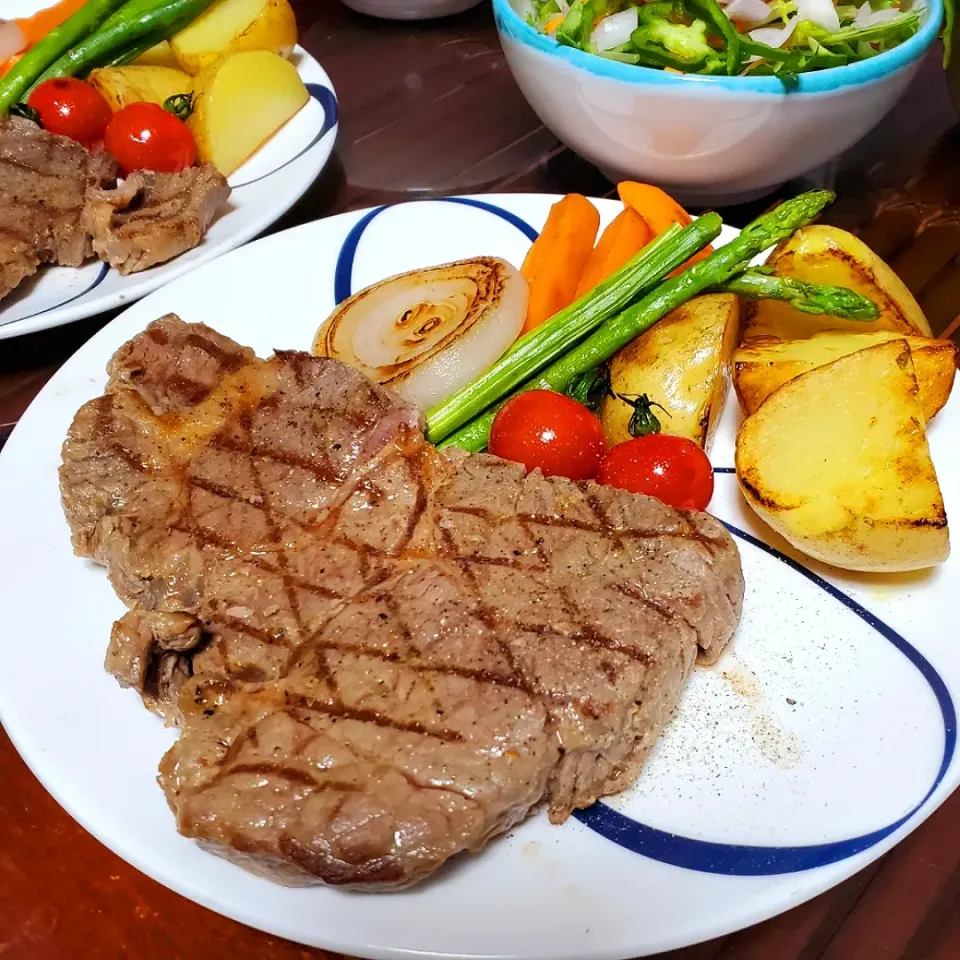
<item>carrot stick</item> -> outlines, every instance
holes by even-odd
[[[631,208],[625,207],[603,232],[594,249],[580,279],[574,299],[578,299],[614,273],[636,255],[652,238],[652,234],[644,218]]]
[[[21,58],[24,54],[20,53],[16,54],[4,61],[0,62],[0,77],[6,74]]]
[[[564,14],[558,14],[546,23],[544,29],[545,33],[550,34],[554,33],[558,27],[562,24],[565,18]]]
[[[624,205],[631,208],[641,215],[647,223],[653,235],[658,236],[674,223],[685,226],[691,223],[692,219],[685,209],[664,191],[654,185],[625,181],[618,184],[618,193]],[[713,251],[712,246],[707,246],[692,257],[680,268],[670,276],[682,273],[686,268],[710,255]]]
[[[591,255],[599,226],[599,213],[590,201],[578,194],[569,194],[553,205],[543,230],[528,252],[521,269],[529,285],[528,311],[522,333],[528,332],[573,302],[581,275]]]
[[[80,9],[87,0],[60,0],[57,3],[29,17],[16,19],[17,23],[26,38],[28,48],[33,46],[42,39],[53,29],[58,26]]]

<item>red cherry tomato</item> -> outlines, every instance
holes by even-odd
[[[654,497],[675,508],[705,510],[711,499],[714,487],[713,470],[706,455],[699,445],[686,438],[665,434],[648,434],[617,445],[608,452],[600,465],[597,477],[598,482]]]
[[[28,105],[38,112],[42,127],[51,133],[67,136],[89,148],[102,139],[112,116],[109,104],[98,90],[86,82],[74,78],[62,77],[48,80],[39,85],[28,98]]]
[[[599,420],[585,407],[567,396],[549,391],[536,390],[521,394],[507,402],[498,413],[491,427],[488,449],[490,453],[522,464],[530,471],[538,467],[547,476],[564,476],[576,481],[594,477],[606,446],[605,436]]]
[[[107,127],[104,139],[106,149],[119,163],[125,175],[135,170],[145,169],[175,174],[194,164],[197,152],[193,135],[185,123],[156,103],[138,102],[129,105],[116,112]]]

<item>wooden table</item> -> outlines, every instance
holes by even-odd
[[[303,44],[324,64],[340,94],[341,130],[338,153],[311,192],[275,229],[366,205],[435,193],[505,191],[611,193],[611,186],[596,170],[563,148],[535,117],[516,88],[503,59],[486,5],[466,15],[425,25],[390,24],[355,16],[333,0],[296,0]],[[126,865],[78,827],[36,781],[0,731],[0,958],[6,960],[254,958],[264,960],[331,957],[255,932],[182,899]],[[778,918],[742,932],[668,955],[673,960],[942,960],[960,959],[960,792],[894,851],[835,889]],[[921,230],[946,267],[935,278],[918,271],[913,283],[938,332],[952,326],[960,307],[960,277],[951,274],[960,245],[960,227],[942,212],[960,198],[960,133],[943,141],[933,170],[892,201],[887,188],[899,188],[914,175],[937,139],[956,123],[936,54],[931,55],[911,91],[882,127],[823,175],[838,184],[844,199],[831,214],[837,222],[865,230],[896,262]],[[111,317],[107,315],[0,345],[0,442],[51,373]],[[742,223],[752,210],[723,211],[729,222]]]

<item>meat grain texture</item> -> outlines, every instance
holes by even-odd
[[[420,881],[460,851],[476,851],[544,803],[554,823],[633,782],[697,659],[713,662],[733,636],[744,590],[737,548],[717,520],[615,489],[539,476],[493,456],[438,452],[424,441],[417,412],[340,362],[282,351],[265,361],[203,325],[187,325],[171,314],[121,348],[111,362],[108,391],[79,410],[62,451],[61,490],[76,552],[106,566],[113,585],[130,610],[113,628],[106,666],[181,731],[162,763],[159,778],[182,834],[258,873],[288,884],[324,883],[387,890]]]

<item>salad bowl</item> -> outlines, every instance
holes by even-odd
[[[883,53],[839,67],[798,74],[790,85],[775,76],[724,76],[675,73],[611,60],[562,44],[536,30],[522,14],[529,6],[521,0],[493,0],[495,17],[506,59],[524,96],[547,127],[569,147],[599,167],[611,180],[636,179],[657,183],[691,206],[738,202],[760,197],[784,182],[820,167],[857,142],[884,118],[907,88],[939,31],[943,15],[943,0],[928,0],[919,29],[912,37]]]

